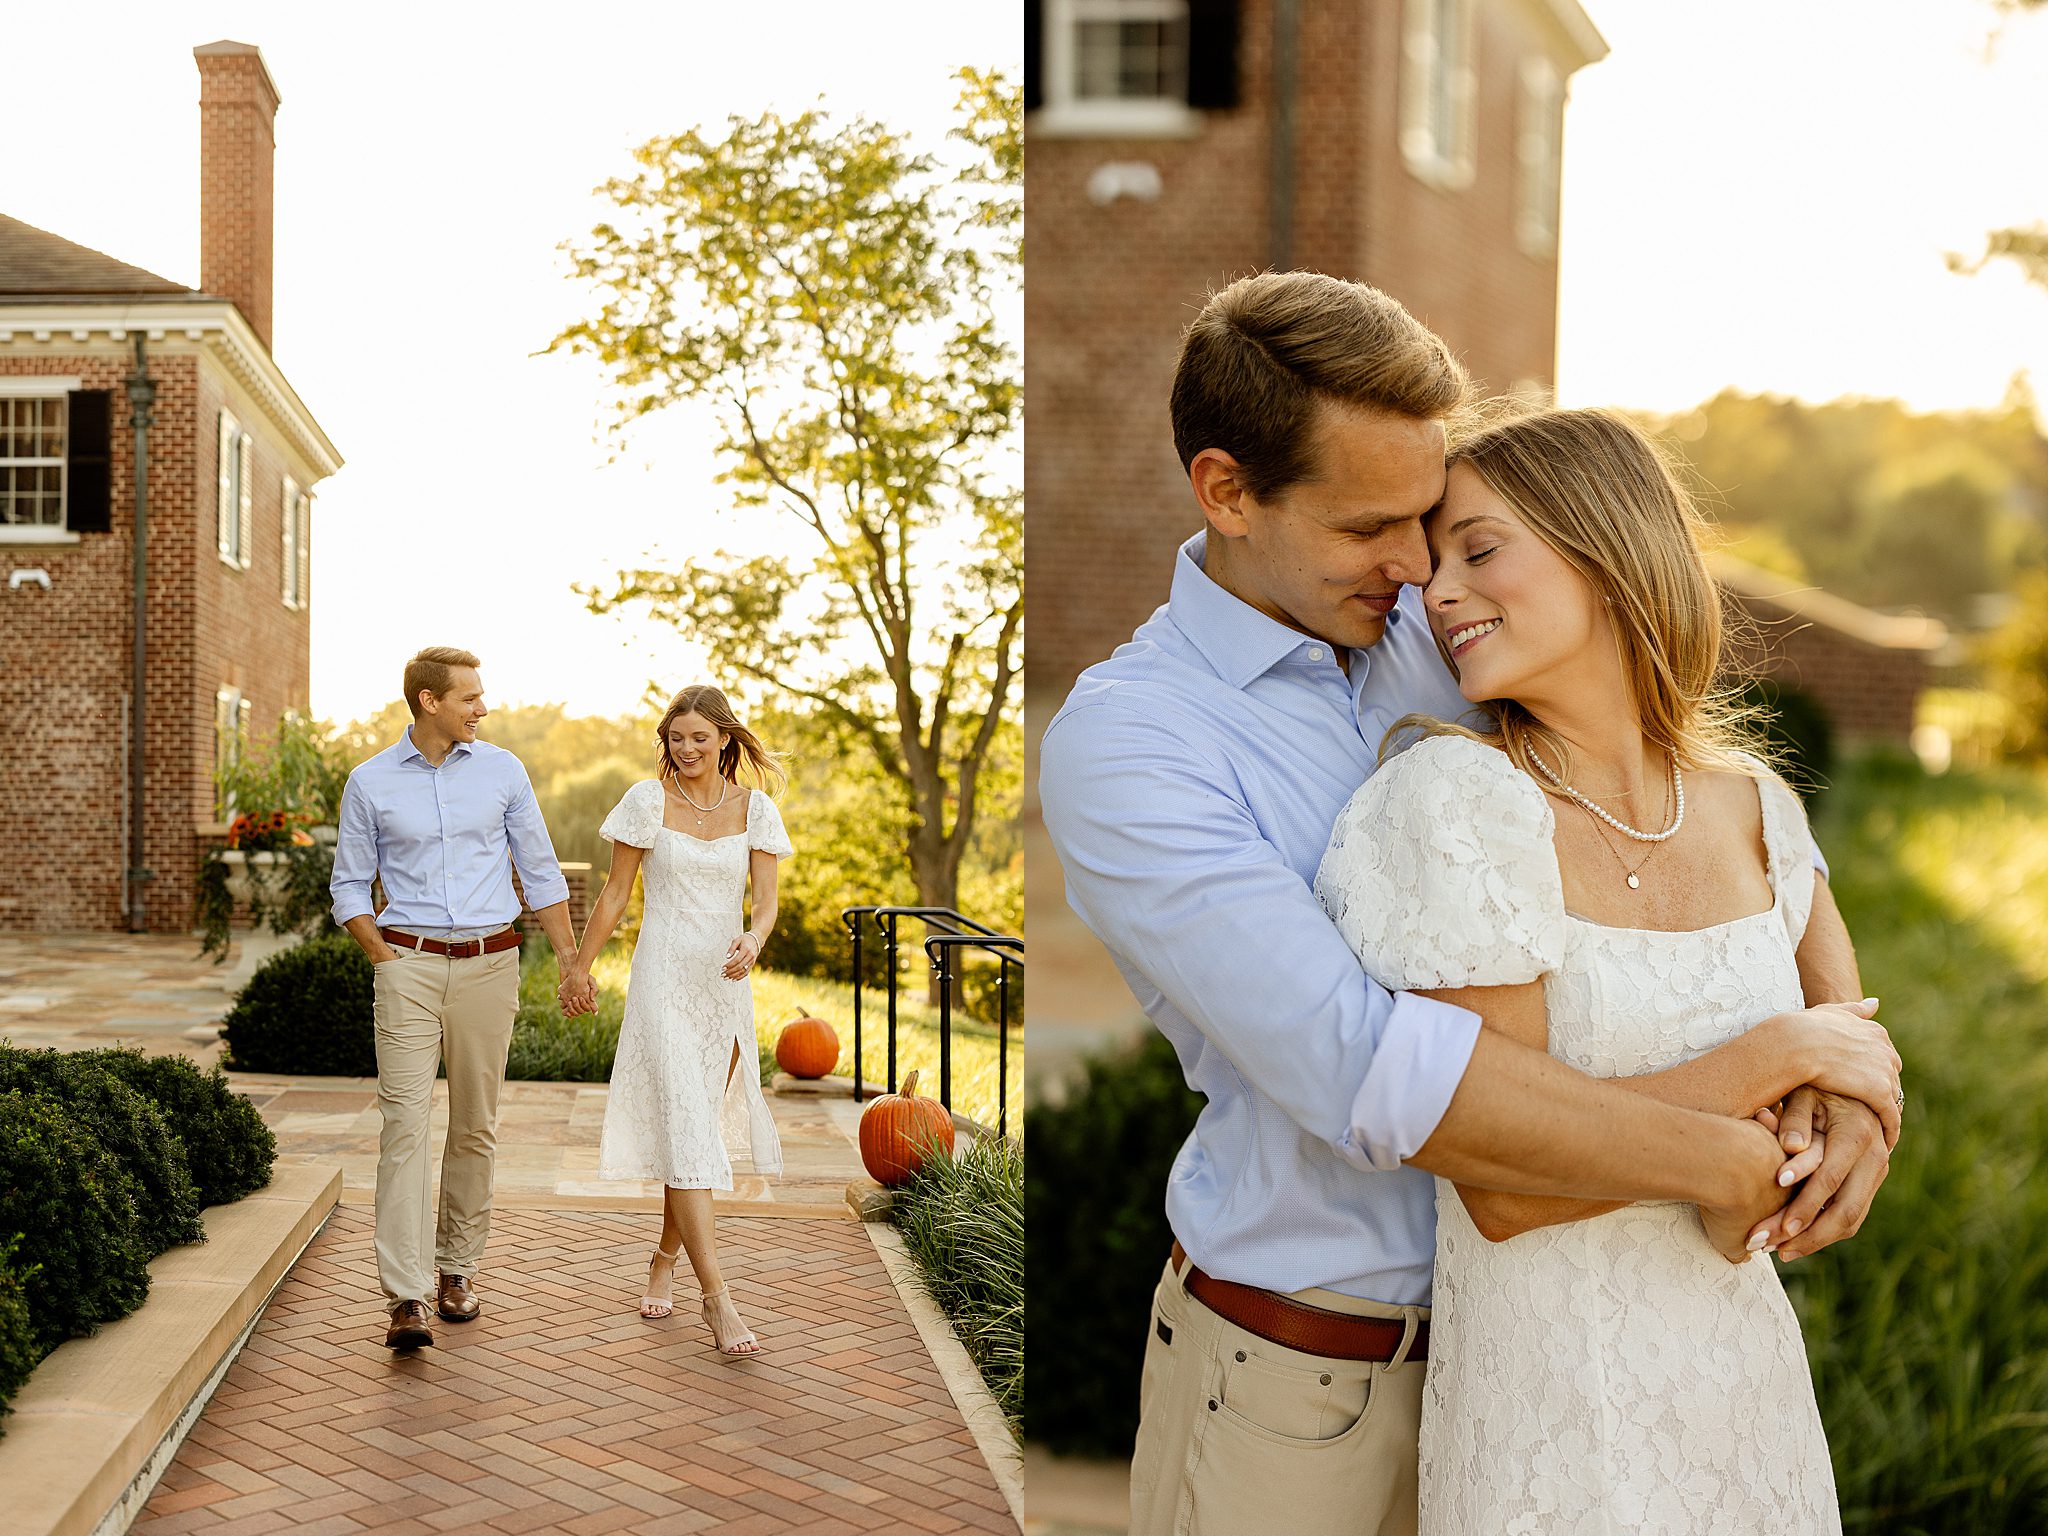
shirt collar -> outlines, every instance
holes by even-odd
[[[409,762],[413,760],[425,761],[423,754],[414,742],[412,728],[409,724],[403,734],[399,743],[395,744],[402,762]],[[466,756],[471,754],[473,744],[463,741],[458,741],[452,744],[449,758],[458,755]]]
[[[1187,540],[1178,550],[1168,607],[1174,623],[1201,652],[1222,681],[1240,689],[1301,647],[1322,643],[1258,611],[1208,577],[1203,567],[1207,535],[1206,529]],[[1407,618],[1399,603],[1387,616],[1390,629]]]

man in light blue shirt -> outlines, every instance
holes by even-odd
[[[526,898],[561,961],[564,995],[580,1000],[585,989],[568,912],[568,892],[528,776],[516,757],[475,737],[486,711],[476,656],[450,648],[431,648],[408,662],[404,686],[414,721],[400,740],[353,770],[343,795],[331,886],[335,921],[349,931],[373,962],[381,1135],[377,1179],[375,1246],[393,1350],[409,1351],[434,1342],[424,1297],[434,1292],[439,1316],[452,1323],[474,1319],[481,1307],[472,1285],[489,1234],[497,1105],[518,998],[520,901],[510,875],[516,865]],[[437,1221],[429,1187],[428,1129],[434,1080],[445,1055],[450,1110]],[[372,912],[371,886],[380,878],[388,901],[381,913]]]
[[[1165,1192],[1176,1248],[1154,1300],[1132,1477],[1133,1533],[1252,1529],[1284,1509],[1290,1530],[1410,1531],[1434,1240],[1432,1173],[1491,1188],[1626,1200],[1680,1200],[1760,1218],[1779,1207],[1780,1148],[1755,1125],[1682,1110],[1586,1077],[1491,1030],[1469,1011],[1374,985],[1316,901],[1311,885],[1338,811],[1374,768],[1387,727],[1411,711],[1456,719],[1468,709],[1440,658],[1415,591],[1431,574],[1421,521],[1444,489],[1444,419],[1463,402],[1467,382],[1442,342],[1376,290],[1311,273],[1246,278],[1213,297],[1185,338],[1171,404],[1177,445],[1210,528],[1180,549],[1168,602],[1114,657],[1086,671],[1042,738],[1040,800],[1074,908],[1103,941],[1206,1103]],[[1883,1176],[1883,1128],[1831,1122],[1823,1167],[1799,1252],[1853,1232]],[[1853,953],[1821,880],[1801,966],[1826,979],[1829,996],[1859,998]],[[1787,1088],[1815,1076],[1787,1063]]]

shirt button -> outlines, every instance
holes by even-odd
[[[1311,647],[1307,652],[1308,659],[1313,662],[1319,662],[1325,658],[1325,650],[1320,647]]]

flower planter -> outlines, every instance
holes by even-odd
[[[286,873],[277,854],[268,852],[245,853],[239,850],[224,850],[219,855],[220,862],[226,867],[226,883],[229,894],[238,904],[247,905],[259,890],[268,901],[282,898]]]

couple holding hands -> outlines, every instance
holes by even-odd
[[[669,1317],[674,1264],[686,1253],[700,1287],[702,1315],[720,1352],[735,1358],[761,1349],[731,1300],[717,1262],[711,1192],[734,1187],[727,1144],[749,1146],[756,1173],[780,1172],[780,1142],[760,1087],[749,975],[776,923],[777,862],[793,851],[767,787],[785,782],[780,767],[714,686],[690,686],[672,698],[656,730],[655,777],[632,785],[601,825],[613,862],[579,944],[569,921],[568,890],[531,784],[517,757],[476,737],[486,711],[476,655],[443,646],[420,651],[404,668],[411,723],[402,738],[352,771],[343,797],[332,879],[333,915],[372,960],[381,1134],[377,1173],[375,1250],[391,1349],[406,1353],[434,1342],[431,1310],[449,1324],[474,1320],[482,1306],[474,1285],[490,1229],[497,1108],[518,1001],[520,940],[512,868],[561,965],[560,1005],[568,1015],[596,1010],[592,965],[624,915],[636,875],[645,874],[644,902],[601,1139],[600,1176],[664,1184],[663,1224],[639,1311],[646,1318]],[[437,1219],[428,1138],[434,1079],[445,1058],[449,1113]],[[375,911],[371,886],[380,880],[387,904]],[[741,923],[751,885],[751,926]]]

